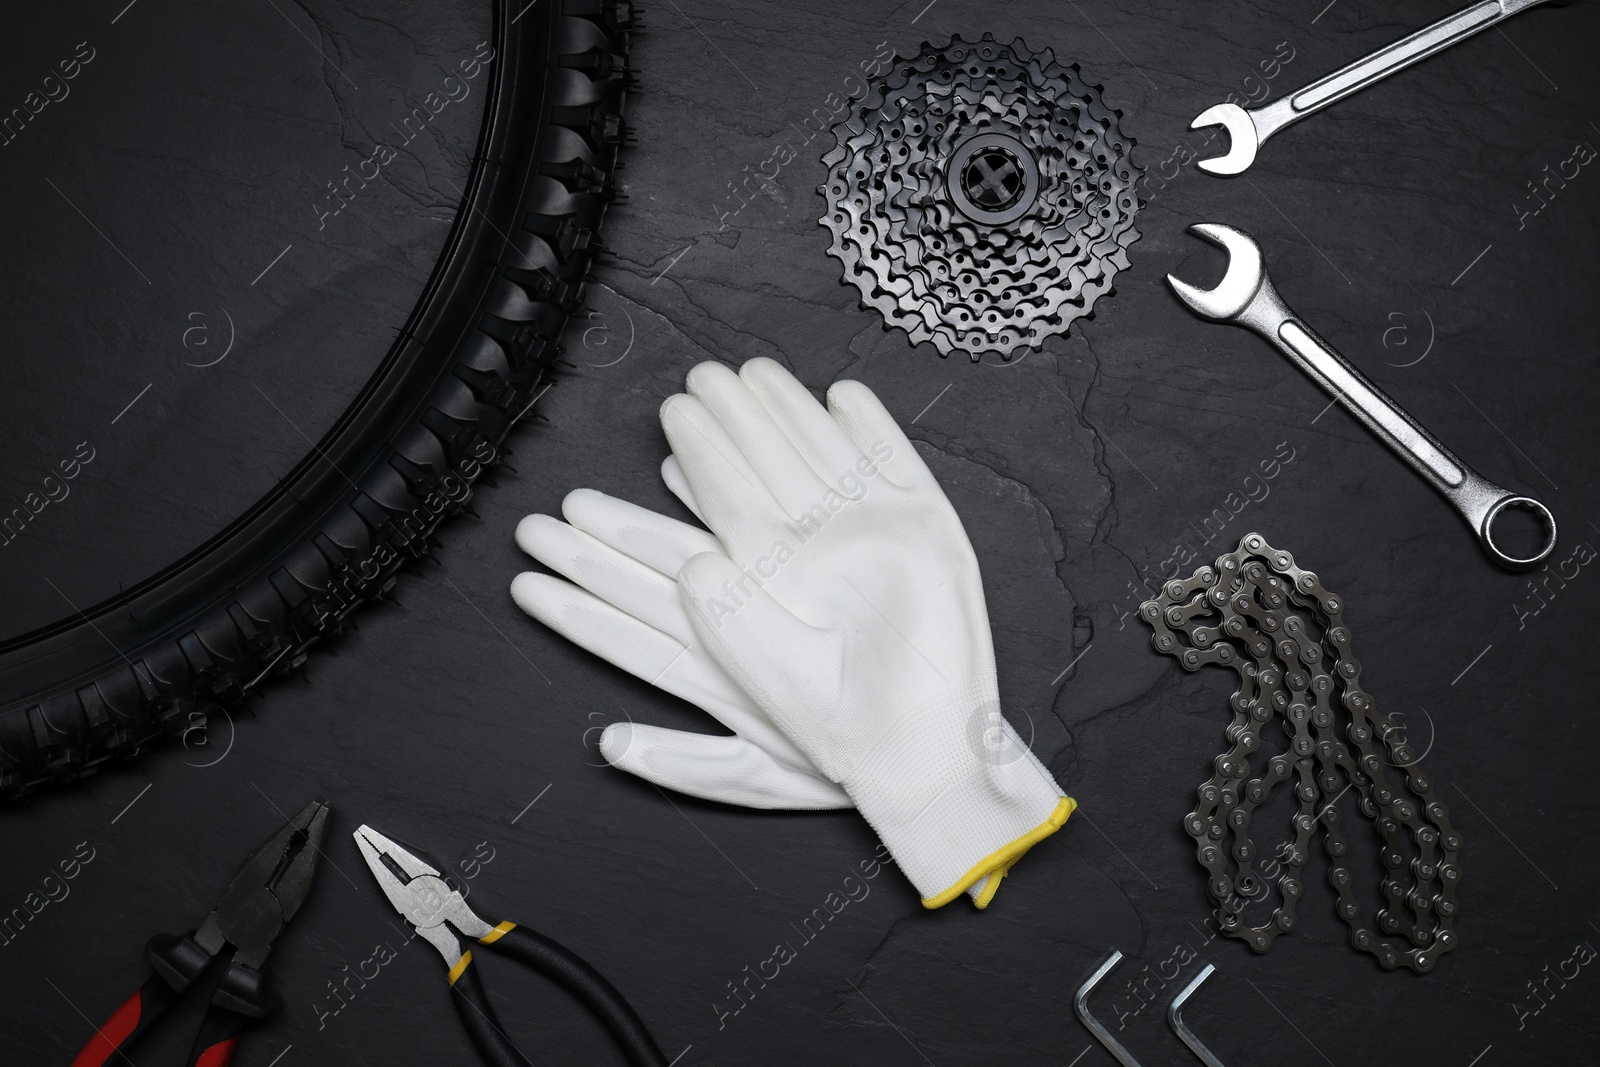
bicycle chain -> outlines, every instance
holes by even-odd
[[[1089,315],[1097,298],[1110,292],[1115,274],[1129,267],[1126,250],[1140,236],[1132,221],[1139,205],[1134,186],[1141,174],[1131,160],[1133,141],[1119,130],[1119,113],[1101,103],[1098,87],[1084,82],[1076,65],[1062,67],[1048,49],[1033,54],[1020,39],[1003,46],[987,35],[975,43],[956,37],[941,48],[927,43],[915,57],[897,60],[833,129],[838,143],[825,154],[827,211],[819,221],[833,232],[830,253],[843,262],[845,282],[860,288],[863,307],[876,307],[889,327],[903,328],[913,344],[930,341],[942,356],[965,350],[975,362],[987,351],[1009,360],[1018,347],[1037,347],[1047,335],[1064,334],[1077,318]]]
[[[1339,896],[1336,911],[1349,927],[1353,946],[1374,956],[1382,968],[1428,972],[1455,944],[1460,838],[1401,731],[1361,688],[1342,598],[1328,592],[1314,573],[1296,566],[1291,555],[1251,532],[1230,552],[1186,579],[1168,580],[1159,596],[1139,608],[1158,652],[1174,656],[1188,672],[1212,663],[1235,670],[1241,682],[1232,698],[1233,720],[1225,733],[1232,747],[1216,758],[1214,776],[1197,790],[1199,806],[1183,820],[1204,869],[1222,934],[1246,941],[1258,954],[1294,927],[1311,837],[1320,822],[1329,863],[1328,880]],[[1292,840],[1282,851],[1284,872],[1277,882],[1280,902],[1267,922],[1251,927],[1243,921],[1244,906],[1257,890],[1254,868],[1260,854],[1250,834],[1252,816],[1293,770],[1298,778]],[[1373,821],[1383,841],[1381,893],[1386,900],[1369,926],[1357,897],[1337,801],[1353,788],[1362,814]],[[1277,717],[1290,742],[1259,777],[1250,778],[1250,758],[1260,746],[1260,729]],[[1391,788],[1373,741],[1381,741],[1396,769],[1405,769],[1409,795]],[[1322,633],[1315,636],[1295,608],[1309,609]],[[1339,707],[1349,714],[1342,741],[1336,728]],[[1410,886],[1402,884],[1401,868],[1410,868]],[[1385,940],[1403,934],[1408,948]]]

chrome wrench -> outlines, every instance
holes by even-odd
[[[1261,144],[1277,131],[1400,70],[1410,66],[1513,15],[1548,0],[1483,0],[1408,36],[1292,94],[1263,107],[1247,110],[1232,102],[1211,106],[1192,121],[1190,129],[1221,124],[1230,137],[1230,150],[1222,156],[1197,162],[1200,168],[1212,174],[1227,176],[1240,174],[1251,165]]]
[[[1496,486],[1469,468],[1297,317],[1281,298],[1267,275],[1260,246],[1245,232],[1222,224],[1203,223],[1190,226],[1190,231],[1224,249],[1230,257],[1224,278],[1215,288],[1205,291],[1168,274],[1167,283],[1188,307],[1203,318],[1247,327],[1266,338],[1440,492],[1462,514],[1494,562],[1510,570],[1528,569],[1541,563],[1555,547],[1557,536],[1555,517],[1543,503]],[[1525,558],[1510,555],[1494,542],[1494,522],[1512,507],[1534,511],[1548,531],[1547,539],[1535,555]]]

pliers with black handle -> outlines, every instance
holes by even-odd
[[[601,973],[566,947],[526,927],[507,921],[492,925],[468,907],[463,894],[449,884],[433,864],[364,824],[353,835],[372,873],[395,908],[444,957],[454,1003],[476,1049],[490,1067],[531,1067],[530,1061],[509,1041],[491,1005],[473,963],[472,947],[463,948],[456,932],[529,966],[568,990],[599,1019],[634,1067],[669,1067],[668,1062],[632,1006]]]
[[[146,956],[154,974],[95,1031],[74,1060],[71,1067],[101,1067],[119,1056],[128,1063],[126,1052],[211,965],[223,950],[231,945],[235,950],[215,989],[188,1059],[189,1067],[225,1067],[231,1061],[239,1035],[248,1020],[272,1015],[281,1004],[260,971],[274,941],[304,901],[312,882],[330,807],[320,799],[313,802],[259,846],[244,862],[219,903],[197,930],[182,936],[158,934],[147,943]]]

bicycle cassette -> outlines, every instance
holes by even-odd
[[[1062,66],[1048,49],[1034,54],[1020,39],[1004,46],[987,34],[976,43],[954,38],[943,48],[926,43],[918,56],[894,63],[833,129],[838,143],[822,158],[830,173],[820,190],[828,204],[820,223],[833,232],[830,253],[844,263],[844,279],[884,316],[885,328],[903,328],[913,344],[931,340],[942,357],[960,350],[976,361],[990,351],[1009,361],[1018,348],[1034,348],[1087,315],[1128,263],[1127,249],[1140,236],[1133,222],[1139,205],[1134,186],[1140,174],[1131,157],[1134,142],[1118,126],[1119,112],[1106,107],[1075,65]]]

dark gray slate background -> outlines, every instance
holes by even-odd
[[[1177,164],[1192,115],[1236,90],[1287,42],[1294,58],[1269,83],[1274,98],[1451,11],[1451,0],[1171,3],[740,3],[664,0],[637,41],[636,130],[591,315],[568,335],[570,369],[514,438],[516,467],[446,531],[439,564],[416,571],[344,641],[207,737],[0,811],[0,912],[19,906],[76,847],[94,858],[0,953],[0,1062],[61,1064],[141,977],[144,939],[198,922],[252,844],[314,795],[337,813],[315,893],[272,957],[287,1009],[246,1035],[239,1064],[474,1063],[433,950],[405,939],[348,837],[363,820],[453,863],[488,916],[523,921],[575,948],[614,979],[679,1063],[1109,1064],[1073,1014],[1070,994],[1114,946],[1130,957],[1094,1001],[1145,1065],[1195,1063],[1164,1024],[1162,1006],[1203,960],[1219,968],[1185,1014],[1227,1065],[1600,1063],[1600,972],[1576,965],[1600,939],[1593,829],[1592,567],[1534,601],[1525,579],[1492,568],[1449,507],[1263,342],[1190,316],[1161,282],[1168,269],[1203,283],[1219,277],[1221,257],[1181,231],[1190,221],[1228,221],[1257,235],[1287,301],[1484,476],[1548,501],[1564,525],[1558,561],[1600,540],[1594,449],[1595,183],[1588,165],[1535,215],[1527,184],[1599,138],[1596,6],[1534,10],[1278,136],[1244,177],[1224,181]],[[0,110],[8,109],[87,37],[98,55],[0,158],[6,265],[5,506],[87,437],[97,458],[0,558],[9,634],[33,627],[155,570],[226,523],[306,451],[380,357],[441,245],[476,134],[480,89],[322,230],[310,204],[488,34],[477,4],[204,6],[118,0],[63,9],[4,35]],[[704,718],[563,642],[511,604],[515,521],[586,485],[679,513],[655,474],[666,447],[654,415],[696,360],[777,357],[816,391],[845,376],[867,382],[901,420],[961,511],[984,567],[1007,712],[1083,809],[1018,867],[987,914],[958,903],[928,914],[892,868],[807,943],[795,929],[876,847],[855,815],[753,813],[673,796],[599,765],[594,729],[618,718],[709,729]],[[1010,367],[941,360],[858,309],[818,224],[821,138],[720,230],[731,182],[766,159],[877,49],[988,31],[1077,61],[1123,116],[1151,182],[1129,271],[1093,320]],[[1314,849],[1299,929],[1264,956],[1204,935],[1204,881],[1179,822],[1223,741],[1231,674],[1186,674],[1153,652],[1134,611],[1147,575],[1184,547],[1209,560],[1254,528],[1345,596],[1368,691],[1405,718],[1465,839],[1458,948],[1428,977],[1386,972],[1348,946]],[[489,958],[485,976],[506,1025],[539,1064],[620,1063],[594,1023],[551,986]],[[1264,459],[1294,457],[1210,545],[1195,529]],[[736,1015],[727,989],[783,942],[798,955]],[[236,323],[237,347],[223,363],[181,341],[195,311],[215,330],[224,308]],[[135,1055],[139,1066],[181,1061],[187,1020]],[[341,1003],[328,986],[363,968],[381,945],[396,956]],[[1159,1002],[1133,1013],[1135,973],[1153,974]]]

